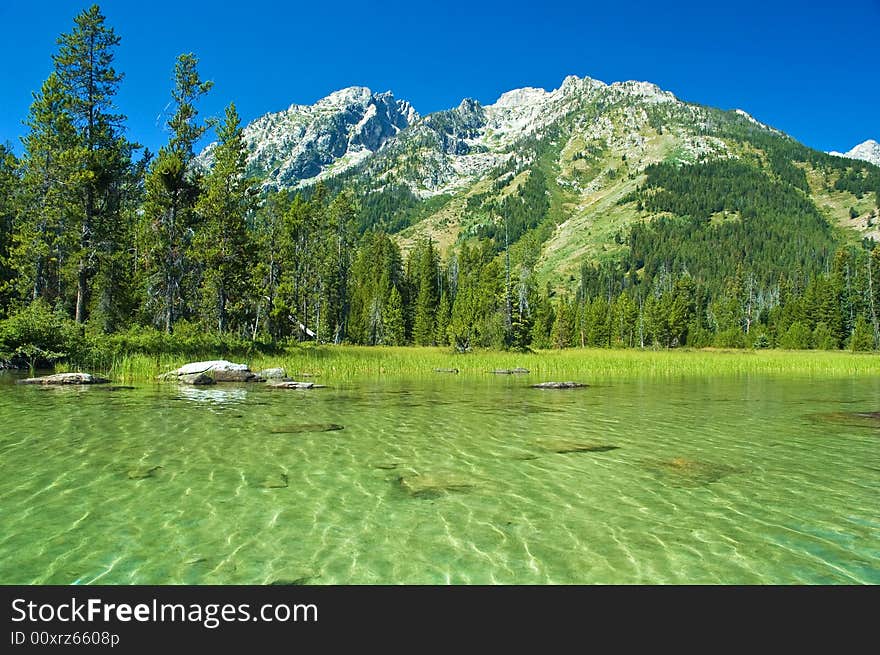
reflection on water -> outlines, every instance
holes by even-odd
[[[184,385],[180,384],[177,390],[177,394],[179,398],[198,403],[225,404],[244,401],[247,397],[247,389],[238,387],[231,387],[228,385],[216,386],[212,386],[208,388]]]
[[[880,451],[875,413],[880,409],[880,381],[741,379],[607,382],[576,394],[528,390],[526,381],[492,376],[482,381],[447,375],[441,379],[354,383],[313,392],[273,392],[259,386],[229,385],[206,388],[149,385],[108,394],[86,389],[51,390],[17,386],[0,376],[0,583],[191,583],[196,584],[477,583],[879,583],[880,574]]]

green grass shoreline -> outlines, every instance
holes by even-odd
[[[754,374],[811,377],[848,377],[880,374],[880,354],[837,351],[729,350],[636,350],[570,349],[520,353],[497,351],[479,351],[461,354],[446,348],[414,347],[319,346],[307,345],[291,347],[277,354],[254,354],[246,357],[214,352],[199,356],[134,354],[117,357],[90,372],[103,373],[118,382],[155,380],[158,375],[188,362],[215,359],[227,359],[248,364],[253,371],[281,365],[294,378],[309,374],[327,381],[363,378],[406,378],[442,375],[434,369],[457,369],[461,376],[485,376],[495,369],[529,368],[531,378],[585,381],[600,379],[648,377],[706,377]],[[62,363],[56,367],[57,372],[82,369]]]

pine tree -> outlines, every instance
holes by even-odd
[[[419,245],[412,255],[413,265],[413,273],[412,286],[416,290],[416,294],[413,323],[413,341],[418,345],[430,345],[434,342],[435,330],[435,319],[438,303],[438,296],[437,273],[439,266],[438,256],[432,242],[429,240]]]
[[[400,290],[403,285],[403,275],[400,251],[397,245],[384,233],[366,233],[356,253],[349,278],[349,287],[350,313],[348,319],[348,338],[355,343],[374,345],[382,341],[383,335],[383,310],[390,297],[393,288],[401,295],[405,322],[406,302]]]
[[[78,135],[80,148],[70,152],[77,153],[76,165],[83,173],[67,191],[79,206],[76,213],[77,223],[67,227],[76,231],[78,238],[74,254],[76,273],[75,320],[80,323],[85,321],[93,277],[105,260],[120,248],[121,205],[132,164],[132,151],[137,147],[124,138],[124,116],[115,112],[114,99],[123,76],[113,69],[114,50],[120,41],[113,29],[105,25],[105,18],[96,4],[76,16],[73,30],[58,39],[59,50],[53,57],[58,82],[66,100],[66,108]]]
[[[552,328],[555,322],[555,313],[550,298],[549,284],[544,293],[537,294],[537,296],[533,311],[533,323],[531,331],[531,343],[533,347],[540,349],[546,349],[551,347],[551,334]]]
[[[288,324],[285,308],[279,297],[279,287],[283,273],[287,265],[286,254],[289,250],[288,233],[285,229],[285,216],[290,206],[290,198],[287,191],[278,191],[268,195],[255,216],[254,240],[257,255],[254,271],[254,278],[257,289],[257,297],[265,301],[265,305],[258,303],[255,320],[257,329],[262,325],[266,334],[273,340],[280,339],[284,333],[284,327]]]
[[[210,318],[221,335],[231,327],[240,331],[245,325],[245,319],[253,308],[249,304],[253,294],[249,294],[250,243],[247,228],[247,220],[255,205],[255,183],[246,176],[246,164],[247,150],[243,139],[239,116],[233,103],[226,108],[224,120],[217,129],[219,141],[213,152],[214,160],[213,167],[204,180],[204,192],[195,208],[201,219],[200,229],[195,241],[196,259],[202,266],[202,303],[204,315]]]
[[[437,345],[444,346],[449,345],[449,337],[448,330],[451,318],[451,306],[449,300],[449,293],[444,289],[441,295],[436,317],[434,340]]]
[[[168,145],[162,148],[149,169],[146,180],[146,197],[144,205],[146,228],[144,255],[147,278],[147,301],[156,320],[170,334],[179,315],[185,313],[186,305],[182,306],[186,278],[192,270],[190,259],[190,242],[195,224],[195,206],[200,194],[199,176],[193,165],[195,145],[209,127],[198,121],[196,103],[214,84],[209,81],[202,81],[197,71],[197,58],[190,53],[178,56],[174,70],[174,87],[171,95],[175,112],[167,123],[171,133]]]
[[[356,242],[356,206],[353,196],[348,192],[342,192],[335,197],[328,208],[328,222],[326,255],[321,273],[327,280],[325,286],[328,311],[326,324],[331,327],[335,344],[341,342],[346,336],[346,321],[349,310],[349,300],[348,296],[349,278]]]
[[[77,244],[75,225],[79,223],[76,199],[69,191],[80,186],[81,173],[77,163],[83,158],[80,140],[68,111],[69,100],[64,93],[56,74],[52,73],[43,84],[39,93],[35,94],[26,122],[29,131],[23,139],[24,151],[21,163],[21,195],[17,207],[10,260],[15,272],[18,297],[27,303],[41,298],[51,305],[65,306],[69,298],[68,274],[73,251]]]
[[[573,346],[573,314],[570,302],[566,299],[562,299],[557,306],[555,319],[550,336],[552,347],[560,349]]]
[[[20,181],[18,175],[19,163],[11,149],[5,145],[0,144],[0,318],[4,317],[8,312],[10,301],[14,291],[14,273],[11,260],[12,240],[15,217],[18,207]]]
[[[622,345],[626,347],[634,347],[636,343],[638,328],[637,324],[638,320],[638,306],[629,294],[624,293],[619,296],[616,303],[615,315],[617,318],[617,338]]]
[[[869,351],[875,349],[876,345],[872,329],[868,321],[860,314],[857,318],[853,333],[850,339],[850,349],[853,351]]]
[[[392,287],[387,301],[383,308],[382,315],[382,334],[381,343],[384,345],[399,346],[404,344],[405,334],[404,314],[402,296],[396,287]]]

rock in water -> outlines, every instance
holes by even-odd
[[[81,385],[102,384],[109,383],[108,379],[99,377],[86,373],[74,372],[76,373],[63,373],[24,379],[16,381],[20,384],[55,385]]]
[[[289,479],[287,473],[278,473],[276,474],[270,474],[260,481],[252,485],[256,487],[264,489],[276,489],[287,488],[289,485]]]
[[[281,381],[269,381],[268,386],[274,389],[313,389],[326,388],[326,385],[321,385],[310,382],[305,382],[289,380],[283,380]]]
[[[475,486],[472,481],[454,474],[436,474],[415,474],[399,476],[396,481],[398,486],[409,495],[416,498],[434,498],[449,492],[468,492]]]
[[[160,466],[153,466],[153,467],[142,469],[135,469],[128,471],[127,476],[129,480],[137,480],[157,477],[158,472],[164,467]]]
[[[328,424],[301,424],[276,427],[271,429],[271,433],[282,434],[312,433],[319,432],[336,431],[343,430],[344,426],[330,423]]]
[[[317,576],[313,575],[306,575],[301,577],[288,579],[281,579],[273,580],[267,584],[274,586],[301,586],[309,584]]]
[[[584,388],[590,386],[586,384],[577,382],[568,381],[564,382],[547,382],[531,385],[532,388],[545,389],[563,389]]]
[[[669,477],[674,486],[700,486],[715,482],[729,474],[742,472],[739,469],[725,465],[688,459],[681,457],[677,457],[670,460],[652,463],[652,467]]]
[[[262,370],[257,373],[258,376],[266,380],[278,380],[287,378],[287,374],[284,368],[276,367]]]
[[[197,386],[204,386],[216,384],[215,379],[203,373],[182,375],[177,378],[179,382]]]
[[[248,365],[234,363],[224,360],[213,360],[190,363],[170,372],[160,375],[158,379],[167,380],[181,380],[187,382],[184,378],[201,375],[209,376],[216,382],[258,382],[264,379],[249,370]]]
[[[552,452],[563,454],[567,453],[590,452],[607,452],[621,448],[610,444],[602,444],[590,442],[584,442],[568,439],[561,438],[559,439],[543,439],[538,442],[541,447]]]

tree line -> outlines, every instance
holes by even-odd
[[[401,197],[404,213],[417,211],[413,195],[394,188],[364,203],[344,188],[319,184],[304,193],[262,190],[247,174],[247,152],[237,108],[231,103],[220,120],[201,117],[198,106],[213,84],[201,78],[195,54],[181,54],[174,63],[166,143],[154,154],[127,138],[124,117],[113,103],[124,76],[114,69],[114,52],[120,41],[96,5],[76,16],[73,30],[60,36],[52,72],[32,99],[21,156],[0,145],[0,348],[3,357],[49,362],[62,356],[84,335],[200,333],[263,344],[302,340],[373,345],[438,345],[458,348],[669,347],[697,346],[873,349],[880,340],[880,253],[871,243],[840,249],[834,234],[802,191],[799,173],[776,162],[774,178],[736,160],[688,166],[657,165],[647,169],[647,182],[623,202],[636,202],[641,210],[667,216],[632,228],[627,255],[608,263],[584,265],[578,290],[568,297],[538,283],[529,260],[510,266],[509,245],[545,225],[548,208],[545,176],[538,170],[491,212],[503,218],[442,254],[431,240],[420,240],[404,251],[385,229],[396,225],[392,210]],[[875,171],[844,169],[836,183],[865,194],[877,183]],[[217,136],[206,157],[197,157],[196,146],[211,129]]]

